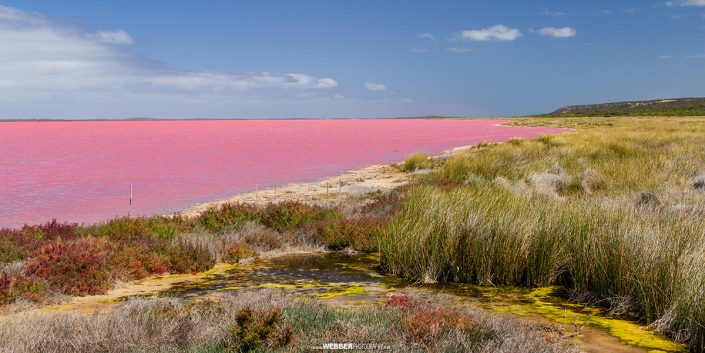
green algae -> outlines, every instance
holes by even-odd
[[[320,293],[315,294],[315,296],[321,299],[330,299],[343,296],[362,296],[367,295],[367,291],[361,286],[343,286],[337,290],[328,292]]]
[[[99,303],[102,304],[115,304],[124,301],[124,299],[119,297],[115,297],[113,298],[100,299],[96,301]]]
[[[240,288],[248,289],[269,288],[287,289],[288,290],[301,289],[320,288],[326,286],[319,283],[300,282],[298,283],[275,283],[267,282],[269,283],[264,283],[243,287]]]
[[[325,300],[342,299],[337,305],[348,308],[384,302],[386,294],[415,287],[429,289],[433,292],[452,292],[454,299],[446,305],[457,306],[474,303],[493,311],[507,312],[524,316],[542,316],[556,323],[586,325],[603,330],[606,337],[611,336],[629,345],[656,352],[685,352],[686,346],[675,343],[634,322],[605,316],[597,308],[586,308],[579,304],[564,303],[555,294],[557,287],[546,287],[532,290],[514,287],[484,287],[460,284],[444,284],[416,286],[401,277],[381,275],[374,270],[376,257],[331,253],[326,254],[306,254],[288,255],[272,259],[265,259],[243,264],[223,264],[203,273],[203,281],[177,284],[161,294],[193,298],[205,296],[216,292],[265,288],[278,288],[290,292]]]
[[[648,349],[652,352],[684,352],[688,350],[685,345],[676,343],[659,335],[647,327],[631,321],[603,316],[598,308],[586,308],[578,304],[564,303],[556,303],[553,294],[559,287],[542,287],[528,293],[520,294],[517,302],[505,305],[490,305],[493,311],[513,313],[522,316],[540,315],[556,322],[565,324],[590,325],[606,330],[611,335],[631,345]],[[488,296],[493,296],[493,291],[488,291]]]

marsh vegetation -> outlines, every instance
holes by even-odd
[[[539,287],[556,286],[568,300],[600,308],[612,315],[637,320],[699,352],[705,350],[705,138],[705,118],[528,118],[513,122],[522,125],[571,127],[578,130],[529,140],[513,139],[503,144],[483,144],[442,159],[416,153],[398,167],[410,172],[433,167],[431,172],[417,173],[415,182],[387,194],[378,194],[328,207],[293,202],[268,205],[228,204],[208,209],[196,217],[123,218],[88,226],[56,223],[0,230],[0,302],[9,313],[14,306],[63,300],[62,295],[102,294],[118,281],[129,281],[160,273],[190,273],[207,270],[217,262],[236,262],[263,254],[301,250],[339,250],[379,254],[381,270],[420,283],[452,282],[491,286]],[[556,339],[551,328],[525,328],[526,324],[477,311],[466,312],[433,304],[434,300],[398,299],[399,303],[341,312],[314,303],[285,300],[269,292],[271,306],[251,305],[250,297],[265,293],[230,296],[228,300],[190,303],[177,301],[130,301],[101,316],[69,316],[66,320],[35,313],[18,314],[33,327],[49,327],[51,332],[65,332],[82,351],[112,346],[117,351],[163,350],[212,351],[258,349],[306,350],[301,342],[327,342],[346,339],[356,342],[388,342],[395,351],[410,345],[420,350],[473,351],[527,351],[544,352],[573,349]],[[115,319],[128,327],[152,326],[154,337],[135,332],[95,339],[104,346],[82,345],[82,333],[89,328],[103,330]],[[9,335],[9,326],[0,323],[0,334],[10,345],[58,350],[68,342],[26,335]],[[164,317],[153,317],[154,312],[166,313]],[[515,327],[518,337],[507,333]]]
[[[518,140],[473,150],[452,157],[426,178],[443,180],[441,187],[430,183],[413,187],[408,191],[397,216],[392,219],[381,240],[382,264],[387,271],[425,282],[454,281],[487,285],[542,286],[558,284],[569,288],[575,300],[590,301],[606,307],[615,314],[628,315],[643,320],[659,331],[681,341],[688,342],[695,352],[705,349],[705,191],[702,185],[705,162],[705,119],[693,118],[650,119],[594,118],[590,119],[524,119],[516,124],[578,126],[578,131],[528,141]]]

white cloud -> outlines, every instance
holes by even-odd
[[[545,27],[538,30],[538,33],[543,36],[549,36],[555,38],[570,38],[575,36],[576,32],[574,28],[568,27],[563,27],[559,28],[553,27]]]
[[[117,31],[100,31],[94,34],[88,34],[87,37],[94,39],[100,42],[117,45],[132,45],[134,42],[132,38],[128,33],[123,30],[119,30]]]
[[[690,59],[705,59],[705,53],[698,53],[700,54],[695,54],[686,56],[685,58]]]
[[[65,21],[52,19],[41,14],[0,6],[0,103],[8,107],[10,103],[26,109],[41,106],[30,102],[44,102],[47,106],[77,101],[79,105],[89,100],[98,101],[124,102],[125,97],[156,98],[181,102],[186,97],[202,99],[206,96],[216,94],[230,97],[250,95],[256,95],[259,90],[267,90],[266,97],[298,97],[310,92],[314,93],[339,86],[335,79],[300,73],[277,74],[252,72],[239,74],[176,70],[138,55],[131,46],[134,42],[130,34],[123,30],[87,33]]]
[[[413,48],[410,50],[414,53],[426,53],[430,52],[430,49],[426,48]]]
[[[218,91],[231,89],[242,90],[258,88],[278,88],[282,89],[291,88],[332,88],[338,85],[335,80],[328,78],[319,79],[305,74],[297,74],[275,75],[267,73],[251,73],[239,75],[217,73],[199,72],[175,74],[158,75],[148,78],[148,82],[154,85],[170,87],[189,90],[206,89]]]
[[[468,53],[472,51],[472,49],[470,48],[453,47],[449,47],[449,48],[444,49],[449,52],[459,54]]]
[[[660,55],[662,56],[658,56],[657,59],[665,60],[670,59],[674,58],[673,57],[672,55]]]
[[[705,0],[681,0],[679,1],[671,1],[665,2],[665,5],[669,7],[705,7]]]
[[[500,41],[512,41],[517,39],[522,36],[521,32],[517,29],[508,27],[500,24],[488,28],[477,30],[464,30],[458,35],[458,39],[464,41],[468,40],[475,41],[489,41],[493,40]]]
[[[367,90],[375,92],[385,91],[388,89],[387,88],[384,84],[368,82],[369,83],[365,83],[365,86]]]
[[[418,35],[419,38],[423,39],[432,40],[430,41],[435,41],[437,40],[435,36],[431,33],[425,32],[427,33],[422,33]]]
[[[322,79],[317,79],[316,84],[316,88],[333,88],[338,86],[338,82],[331,78],[320,78]]]

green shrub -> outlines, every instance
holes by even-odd
[[[223,229],[237,227],[249,221],[261,219],[261,211],[257,206],[240,203],[227,203],[222,205],[209,208],[200,213],[196,218],[196,222],[207,230],[216,233],[222,231]]]
[[[13,275],[6,273],[0,273],[0,305],[8,304],[18,298],[22,298],[37,302],[41,302],[46,295],[48,290],[47,285],[43,280],[35,276]]]
[[[281,203],[267,205],[264,210],[260,222],[264,225],[280,232],[293,232],[301,229],[310,223],[317,221],[338,219],[340,216],[335,210],[322,208],[317,206],[312,206],[297,202],[290,201]]]
[[[150,237],[167,240],[173,239],[178,233],[190,231],[190,227],[182,218],[178,217],[152,216],[154,217],[131,218],[127,217],[118,218],[110,220],[104,223],[93,225],[80,230],[83,235],[92,235],[98,237],[107,237],[113,239],[124,239],[126,240]]]
[[[236,324],[231,330],[232,339],[228,349],[233,352],[249,352],[264,349],[280,348],[286,346],[292,341],[293,335],[293,330],[291,326],[286,324],[282,317],[282,312],[280,308],[273,308],[271,312],[255,311],[248,307],[238,311],[235,318]]]
[[[397,165],[398,169],[405,172],[413,172],[419,169],[425,169],[433,167],[433,163],[427,153],[417,152],[410,155],[401,163]]]
[[[369,219],[359,219],[355,220],[343,220],[320,222],[317,226],[318,240],[331,250],[341,250],[350,247],[358,251],[367,252],[373,252],[378,250],[378,240],[382,229],[381,222]]]

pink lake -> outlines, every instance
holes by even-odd
[[[45,222],[55,218],[60,221],[90,223],[126,215],[168,214],[201,203],[277,184],[315,180],[372,164],[385,164],[400,161],[412,152],[421,151],[435,154],[454,147],[477,143],[481,141],[498,142],[514,137],[533,138],[542,134],[559,132],[561,129],[499,126],[506,121],[487,120],[361,119],[348,120],[117,121],[59,122],[0,122],[0,227],[12,227]],[[133,204],[129,205],[130,184],[133,184]]]

